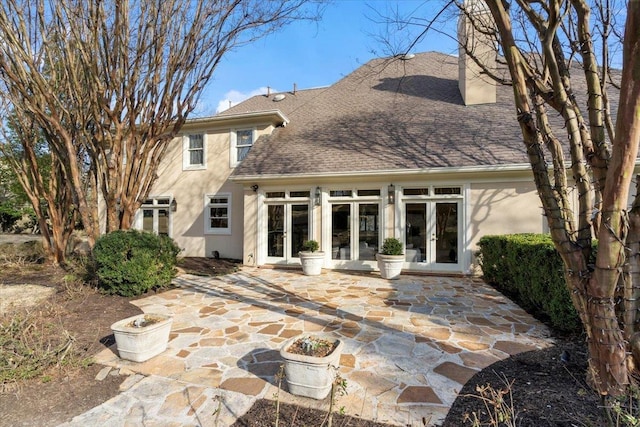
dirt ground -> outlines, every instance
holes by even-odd
[[[558,338],[556,346],[550,349],[525,353],[494,364],[476,375],[465,385],[442,427],[471,426],[475,413],[483,423],[487,422],[489,409],[479,397],[483,388],[489,383],[497,391],[505,389],[505,381],[511,384],[511,398],[507,392],[503,397],[506,403],[512,402],[520,426],[605,426],[596,394],[585,384],[586,352],[582,338]],[[101,381],[94,379],[102,366],[65,366],[51,369],[43,377],[0,384],[0,426],[34,426],[57,425],[115,396],[125,376],[111,375]],[[55,313],[55,320],[74,338],[73,346],[88,357],[112,342],[110,326],[113,322],[140,312],[127,298],[103,295],[88,287],[70,286],[63,271],[54,271],[49,267],[31,264],[3,265],[0,259],[0,285],[11,286],[26,284],[42,285],[55,288],[55,294],[38,306],[27,309],[33,311],[49,307],[47,313]],[[327,414],[284,404],[280,413],[280,426],[319,426]],[[182,260],[182,270],[202,275],[234,271],[238,266],[231,261],[198,258]],[[263,400],[257,402],[250,411],[236,422],[235,426],[271,426],[274,420],[274,406],[272,401]],[[334,425],[343,426],[376,427],[382,424],[350,418],[334,418]],[[569,356],[569,362],[562,362],[560,355],[565,350]]]

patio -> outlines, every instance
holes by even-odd
[[[279,349],[285,340],[300,333],[331,332],[346,342],[340,364],[340,375],[347,380],[347,395],[339,399],[337,407],[344,406],[347,414],[397,425],[433,425],[442,421],[464,383],[479,370],[509,355],[552,345],[547,328],[499,293],[475,278],[422,277],[403,275],[400,280],[387,281],[374,274],[356,274],[328,271],[320,276],[304,276],[298,271],[271,269],[244,268],[237,273],[216,278],[181,275],[173,281],[180,287],[135,301],[144,312],[166,313],[175,316],[168,350],[147,362],[135,363],[118,359],[114,348],[105,349],[95,357],[97,362],[120,370],[121,374],[130,374],[119,396],[76,418],[66,425],[121,425],[132,424],[159,425],[229,425],[259,398],[272,398],[277,391],[275,377],[281,363]],[[293,396],[283,391],[280,395],[283,401],[327,410],[328,403]]]

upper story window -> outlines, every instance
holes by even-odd
[[[203,134],[190,134],[183,137],[183,169],[187,170],[200,169],[206,169],[206,148],[205,139]]]
[[[231,194],[225,193],[218,194],[205,196],[205,232],[211,234],[231,234]]]
[[[255,129],[237,129],[231,131],[230,137],[231,143],[231,148],[230,159],[231,167],[237,166],[248,154],[255,140]]]

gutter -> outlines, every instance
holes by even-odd
[[[288,124],[290,120],[288,118],[283,112],[277,109],[271,110],[258,111],[243,113],[238,113],[223,115],[219,115],[201,118],[190,119],[185,124],[185,126],[192,125],[225,123],[226,122],[240,121],[249,119],[270,118],[270,117],[278,119],[282,125]]]
[[[393,177],[402,177],[420,174],[432,175],[453,174],[458,173],[462,174],[494,172],[521,172],[530,170],[530,164],[526,163],[519,164],[480,166],[446,167],[415,169],[402,169],[366,171],[348,171],[328,173],[324,172],[314,173],[286,174],[267,174],[230,176],[229,180],[240,183],[243,182],[254,182],[258,180],[273,180],[310,179],[350,178],[359,177],[374,177],[378,176]]]

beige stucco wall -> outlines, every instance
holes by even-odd
[[[509,182],[472,183],[470,184],[469,216],[470,220],[468,232],[470,248],[474,253],[478,248],[477,243],[482,236],[494,234],[525,233],[524,232],[540,233],[544,231],[545,218],[544,218],[540,200],[533,181],[515,181]],[[475,259],[472,259],[472,271],[475,267]]]
[[[226,258],[243,259],[244,234],[244,226],[245,192],[242,185],[234,183],[228,179],[233,170],[230,165],[230,129],[256,127],[257,137],[273,130],[272,126],[268,124],[256,125],[238,125],[231,127],[212,127],[205,124],[184,127],[183,134],[194,133],[205,133],[206,168],[197,170],[183,170],[183,140],[181,135],[172,141],[163,159],[158,174],[159,178],[149,196],[173,196],[177,201],[177,211],[172,214],[172,236],[182,250],[181,256],[211,257],[216,250],[220,256]],[[227,235],[206,233],[205,228],[205,195],[213,195],[226,192],[231,195],[231,233]]]

